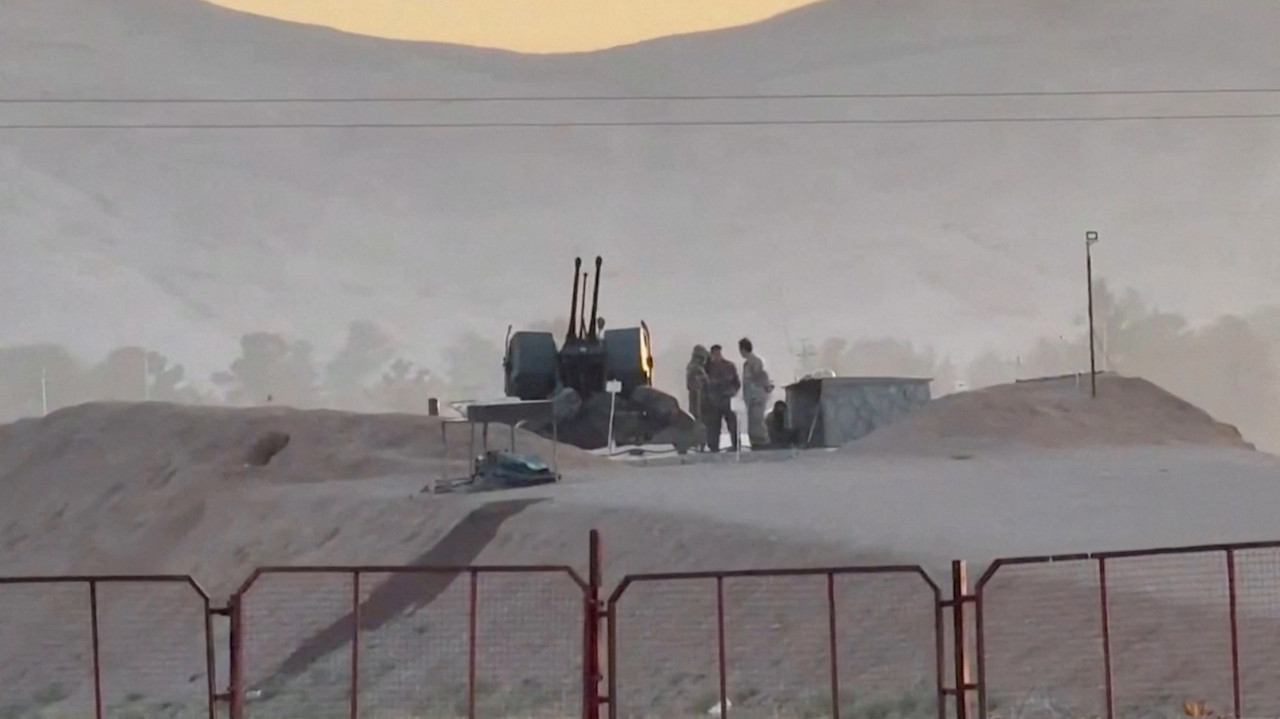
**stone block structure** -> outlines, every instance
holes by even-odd
[[[803,379],[786,387],[788,426],[797,434],[800,447],[838,447],[865,436],[874,430],[898,420],[931,401],[930,378],[882,377],[825,377]]]

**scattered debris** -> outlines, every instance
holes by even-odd
[[[471,479],[473,491],[520,488],[555,483],[561,478],[543,459],[535,454],[509,451],[491,450],[476,459]]]
[[[456,491],[476,492],[529,487],[557,483],[562,477],[537,454],[503,450],[489,450],[474,459],[470,476],[464,479],[437,479],[423,489],[423,493],[450,493]]]

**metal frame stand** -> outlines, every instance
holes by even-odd
[[[441,475],[431,486],[431,494],[452,493],[456,479],[449,477],[449,439],[448,428],[450,424],[467,424],[469,433],[467,461],[472,470],[467,479],[474,479],[475,474],[476,448],[476,425],[481,426],[481,437],[480,446],[481,454],[487,454],[489,450],[489,426],[491,422],[476,422],[464,417],[457,419],[443,419],[440,424],[442,445]],[[552,430],[552,446],[551,467],[558,483],[561,478],[558,465],[558,424],[553,415],[551,420]],[[509,425],[509,447],[512,452],[517,451],[517,428],[525,424],[525,419]]]

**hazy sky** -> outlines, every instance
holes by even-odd
[[[671,35],[717,29],[753,23],[817,0],[464,0],[232,0],[207,0],[216,5],[270,17],[337,28],[349,32],[396,39],[443,42],[533,53],[584,52]]]
[[[1280,220],[1280,140],[1274,120],[755,125],[828,119],[1137,116],[1277,112],[1280,93],[760,101],[440,103],[23,103],[0,108],[3,123],[196,123],[199,127],[0,132],[0,243],[9,261],[0,277],[0,345],[57,341],[94,360],[113,347],[139,343],[164,351],[200,377],[227,366],[244,331],[275,330],[316,343],[320,357],[337,350],[350,320],[375,319],[391,326],[407,357],[440,368],[443,348],[469,330],[500,344],[507,328],[566,314],[572,257],[605,255],[602,311],[612,327],[646,320],[659,351],[749,336],[780,374],[802,339],[897,337],[932,347],[962,364],[990,347],[1013,356],[1041,337],[1075,336],[1085,309],[1083,231],[1101,231],[1094,269],[1113,283],[1198,323],[1280,302],[1280,253],[1273,251]],[[372,38],[232,11],[200,0],[0,0],[0,97],[229,98],[654,95],[1205,89],[1273,86],[1280,70],[1271,28],[1280,26],[1280,4],[1247,0],[1140,0],[1080,5],[1054,0],[985,0],[979,4],[908,0],[840,0],[815,4],[758,23],[591,53],[539,55]],[[557,27],[495,11],[470,26],[494,34]],[[467,128],[293,128],[287,123],[437,123],[478,123]],[[650,1],[650,16],[670,18],[672,31],[690,29],[683,14]],[[597,19],[612,0],[597,0],[578,19],[602,32]],[[655,126],[645,124],[706,120],[753,125]],[[362,17],[379,18],[378,0],[362,0]],[[215,129],[204,124],[247,123],[241,129]],[[586,0],[544,0],[560,9]]]

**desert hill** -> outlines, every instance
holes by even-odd
[[[1107,374],[1098,376],[1098,397],[1091,397],[1088,375],[1031,380],[940,397],[901,421],[878,430],[846,447],[850,452],[879,451],[914,453],[955,452],[982,449],[1033,449],[1124,446],[1193,445],[1254,450],[1235,427],[1220,422],[1204,411],[1144,379]]]
[[[213,369],[246,329],[275,329],[334,344],[351,318],[383,318],[428,362],[441,343],[466,328],[499,338],[506,325],[563,314],[568,291],[565,269],[573,254],[605,254],[604,315],[615,321],[647,319],[659,339],[751,331],[762,348],[802,336],[893,333],[965,355],[990,345],[1014,347],[1061,330],[1078,311],[1076,226],[1104,229],[1099,266],[1161,305],[1197,318],[1251,308],[1278,268],[1265,248],[1277,179],[1265,158],[1275,141],[1264,124],[1218,123],[836,127],[134,132],[0,130],[0,170],[7,198],[0,228],[14,271],[0,285],[0,342],[56,341],[90,352],[141,342],[181,356],[197,376]],[[198,2],[21,0],[0,7],[0,97],[214,98],[688,94],[1258,86],[1275,75],[1277,59],[1265,51],[1278,9],[1252,3],[1141,2],[1064,10],[1051,3],[944,4],[834,1],[807,7],[754,26],[658,40],[598,53],[544,56],[372,39],[233,13]],[[1267,97],[641,103],[314,105],[0,105],[3,122],[257,122],[614,120],[1144,113],[1264,108]],[[828,286],[831,315],[809,312],[806,293],[788,288]],[[709,281],[724,290],[711,296],[696,289]]]
[[[102,571],[159,571],[162,567],[202,566],[215,587],[230,581],[256,547],[265,547],[273,561],[286,561],[291,553],[315,541],[321,546],[337,538],[345,521],[323,529],[302,515],[277,514],[273,509],[282,494],[299,496],[311,508],[324,507],[334,489],[377,479],[393,481],[391,495],[412,514],[417,492],[442,476],[446,460],[450,477],[465,474],[469,446],[465,427],[451,427],[447,455],[438,418],[404,415],[365,415],[328,411],[300,411],[282,407],[226,409],[151,403],[98,403],[67,408],[40,419],[28,419],[0,428],[0,484],[6,505],[19,510],[3,518],[0,536],[20,566],[23,558],[38,557],[45,541],[64,548],[79,566],[97,566]],[[570,474],[614,468],[611,462],[563,445],[556,453],[559,467]],[[250,452],[269,433],[287,433],[288,441],[264,466],[250,465]],[[551,459],[550,443],[519,429],[516,447]],[[509,437],[496,429],[490,437],[494,447],[506,448]],[[393,536],[394,518],[382,527]],[[422,532],[420,521],[406,528]],[[370,488],[374,499],[386,495]],[[374,533],[367,538],[387,542]]]

